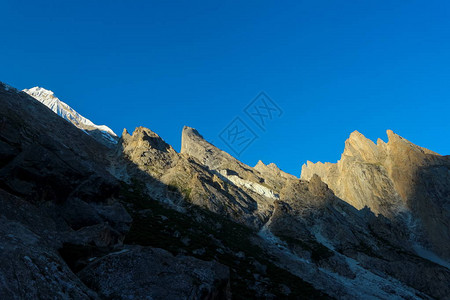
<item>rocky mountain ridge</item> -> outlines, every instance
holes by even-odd
[[[273,164],[258,163],[255,167],[248,166],[206,141],[197,130],[186,126],[182,132],[182,147],[180,154],[149,128],[137,127],[131,135],[125,130],[115,146],[107,146],[65,121],[38,101],[4,84],[0,84],[0,227],[2,243],[0,262],[0,297],[11,299],[125,299],[150,297],[154,299],[278,299],[283,298],[306,299],[447,299],[450,294],[450,270],[443,261],[435,261],[414,247],[418,244],[445,257],[445,244],[438,248],[432,239],[413,239],[412,234],[434,231],[448,220],[445,215],[447,191],[446,158],[414,145],[392,134],[393,143],[372,145],[355,133],[344,150],[346,164],[340,169],[330,164],[306,167],[301,179],[283,172]],[[420,173],[397,172],[398,164],[419,168]],[[351,200],[340,197],[360,193],[368,198]],[[337,181],[358,183],[341,191]],[[419,214],[424,205],[433,205],[433,212]],[[418,221],[429,226],[422,229],[410,228]],[[414,174],[419,176],[413,187],[409,185]],[[358,181],[354,173],[367,175]],[[348,178],[334,178],[337,172]],[[435,214],[439,207],[443,212]]]
[[[376,213],[391,219],[399,218],[404,219],[414,235],[422,242],[431,245],[432,249],[445,258],[449,259],[450,251],[450,193],[450,157],[440,155],[432,151],[415,145],[388,129],[388,144],[380,140],[375,144],[358,132],[353,132],[345,143],[345,149],[340,159],[336,164],[324,163],[313,164],[309,162],[302,167],[301,179],[308,180],[315,174],[319,175],[322,179],[340,198],[359,209],[366,206]]]

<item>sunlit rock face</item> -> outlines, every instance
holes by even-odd
[[[187,203],[194,204],[220,214],[229,215],[236,221],[254,227],[260,227],[269,216],[273,208],[272,204],[276,194],[269,189],[255,182],[242,179],[236,176],[210,169],[202,163],[203,159],[198,156],[192,156],[184,152],[178,153],[160,137],[148,128],[138,127],[131,135],[125,130],[119,142],[120,154],[125,156],[127,161],[131,162],[133,167],[137,167],[139,171],[130,169],[126,172],[133,177],[143,178],[142,174],[148,175],[153,181],[146,180],[147,185],[151,191],[152,195],[160,200],[180,205]],[[197,151],[206,151],[200,145]],[[211,145],[202,139],[204,145]]]
[[[388,142],[386,143],[379,139],[376,144],[358,132],[353,132],[345,143],[345,149],[338,163],[315,163],[307,162],[302,168],[301,179],[309,180],[315,174],[319,175],[326,184],[335,192],[337,196],[359,209],[367,206],[377,214],[381,214],[389,218],[404,218],[406,223],[418,234],[432,245],[435,251],[445,257],[450,258],[450,158],[413,144],[388,129]]]
[[[261,160],[255,165],[254,169],[262,174],[263,177],[267,180],[271,182],[276,190],[281,190],[287,182],[291,181],[292,180],[297,180],[298,178],[290,174],[283,171],[274,163],[264,164]]]
[[[402,208],[404,203],[394,187],[393,182],[390,178],[387,170],[383,163],[386,159],[386,151],[384,151],[384,143],[380,140],[378,146],[358,132],[356,131],[351,134],[349,138],[345,143],[345,148],[340,160],[336,164],[319,162],[315,164],[308,161],[302,168],[301,179],[309,180],[315,174],[319,175],[339,197],[346,201],[358,209],[364,208],[366,206],[376,213],[380,213],[386,216],[390,216],[398,210]]]
[[[283,185],[289,180],[296,179],[296,177],[281,171],[274,163],[267,166],[260,162],[253,168],[241,162],[227,153],[219,149],[204,139],[195,129],[185,126],[182,133],[182,142],[181,153],[188,155],[196,159],[211,170],[220,174],[237,185],[253,191],[257,194],[273,200],[278,199],[278,195],[281,190]]]

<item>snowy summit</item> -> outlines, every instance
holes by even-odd
[[[45,105],[57,114],[77,127],[89,134],[98,139],[103,143],[117,143],[118,136],[108,126],[102,125],[97,125],[77,112],[67,104],[55,96],[53,92],[41,87],[34,87],[30,89],[24,89],[23,91]]]

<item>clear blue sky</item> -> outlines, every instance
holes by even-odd
[[[141,1],[34,1],[2,0],[1,5],[0,80],[21,89],[38,85],[54,91],[57,96],[97,124],[106,124],[119,134],[125,126],[129,131],[140,125],[149,127],[179,150],[182,125],[194,126],[209,140],[221,148],[228,150],[218,136],[222,129],[238,115],[247,121],[243,109],[261,91],[265,91],[284,111],[282,117],[268,124],[266,133],[254,128],[259,137],[239,158],[252,166],[261,158],[265,163],[275,162],[283,169],[298,176],[305,160],[336,161],[340,157],[346,137],[355,129],[372,139],[386,138],[385,130],[389,129],[420,145],[443,154],[450,154],[449,124],[450,92],[450,3],[445,1]]]

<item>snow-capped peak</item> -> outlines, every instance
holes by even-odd
[[[79,128],[89,133],[95,130],[99,130],[102,134],[102,139],[105,139],[110,142],[117,143],[117,135],[108,127],[104,125],[97,125],[88,119],[84,117],[77,112],[67,104],[56,97],[53,92],[44,88],[40,87],[34,87],[30,89],[24,89],[23,91],[31,96],[45,105],[57,114]]]

